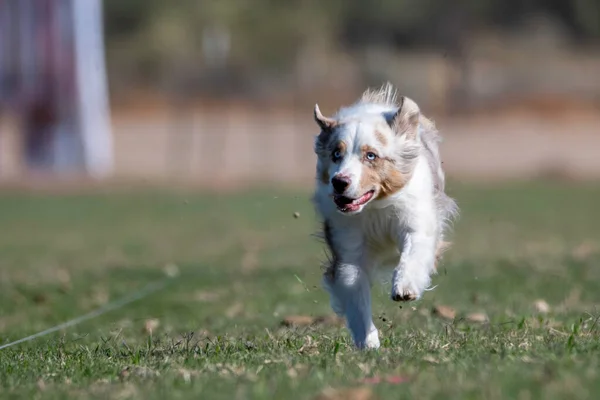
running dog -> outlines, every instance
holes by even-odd
[[[378,267],[393,267],[391,297],[395,301],[410,301],[419,299],[429,287],[442,253],[450,245],[444,239],[450,224],[459,211],[456,202],[445,194],[445,178],[439,153],[440,136],[433,123],[422,114],[417,104],[408,97],[398,97],[394,87],[388,83],[378,90],[367,90],[355,104],[340,109],[331,117],[323,116],[317,103],[314,109],[314,118],[321,131],[314,141],[314,150],[317,156],[316,175],[316,187],[313,199],[318,214],[322,220],[323,234],[330,255],[323,278],[323,283],[330,296],[331,308],[345,319],[357,348],[380,348],[379,333],[372,320],[371,301],[371,285]]]

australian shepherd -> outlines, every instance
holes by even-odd
[[[323,278],[324,285],[329,293],[332,309],[345,319],[357,348],[378,348],[380,344],[378,332],[372,318],[370,289],[377,267],[393,267],[391,291],[391,299],[395,301],[410,301],[419,299],[428,288],[442,253],[449,246],[445,239],[448,225],[459,211],[455,201],[445,194],[445,179],[438,148],[440,137],[433,123],[422,114],[417,104],[407,97],[398,97],[392,85],[388,83],[378,90],[367,90],[355,104],[340,109],[331,117],[324,116],[316,104],[313,117],[321,130],[315,140],[314,150],[317,156],[315,193],[313,199],[322,222],[323,233],[330,255]]]

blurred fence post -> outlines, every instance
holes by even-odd
[[[24,145],[24,159],[27,167],[54,173],[71,171],[80,173],[84,171],[95,177],[104,176],[111,172],[113,159],[104,53],[101,0],[0,0],[0,34],[2,38],[0,42],[0,97],[4,106],[13,110],[20,121],[21,128],[19,136]]]
[[[101,0],[73,0],[74,31],[77,86],[77,102],[86,168],[88,173],[95,177],[105,177],[113,171],[113,145],[110,121],[110,113],[104,51],[102,4]]]

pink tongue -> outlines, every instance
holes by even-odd
[[[350,203],[346,203],[340,204],[336,202],[341,209],[348,211],[355,211],[359,209],[361,205],[365,203],[372,197],[373,193],[371,192],[367,192],[359,198],[351,201]]]
[[[366,201],[366,200],[371,194],[369,191],[362,196],[360,198],[356,199],[351,203],[354,205],[359,205]]]

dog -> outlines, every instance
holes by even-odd
[[[314,141],[314,151],[317,155],[316,172],[316,188],[312,199],[322,224],[322,235],[328,248],[328,259],[323,276],[323,285],[329,294],[331,309],[344,319],[358,349],[377,349],[380,345],[379,334],[372,317],[370,292],[375,273],[381,267],[393,267],[391,297],[395,301],[411,301],[420,299],[429,286],[443,252],[450,245],[445,239],[448,229],[459,210],[456,202],[445,193],[445,177],[439,152],[440,136],[433,122],[422,114],[418,105],[408,97],[398,98],[396,89],[388,82],[379,89],[365,91],[357,102],[349,106],[340,108],[331,118],[322,114],[318,104],[314,108],[314,119],[320,130]]]

